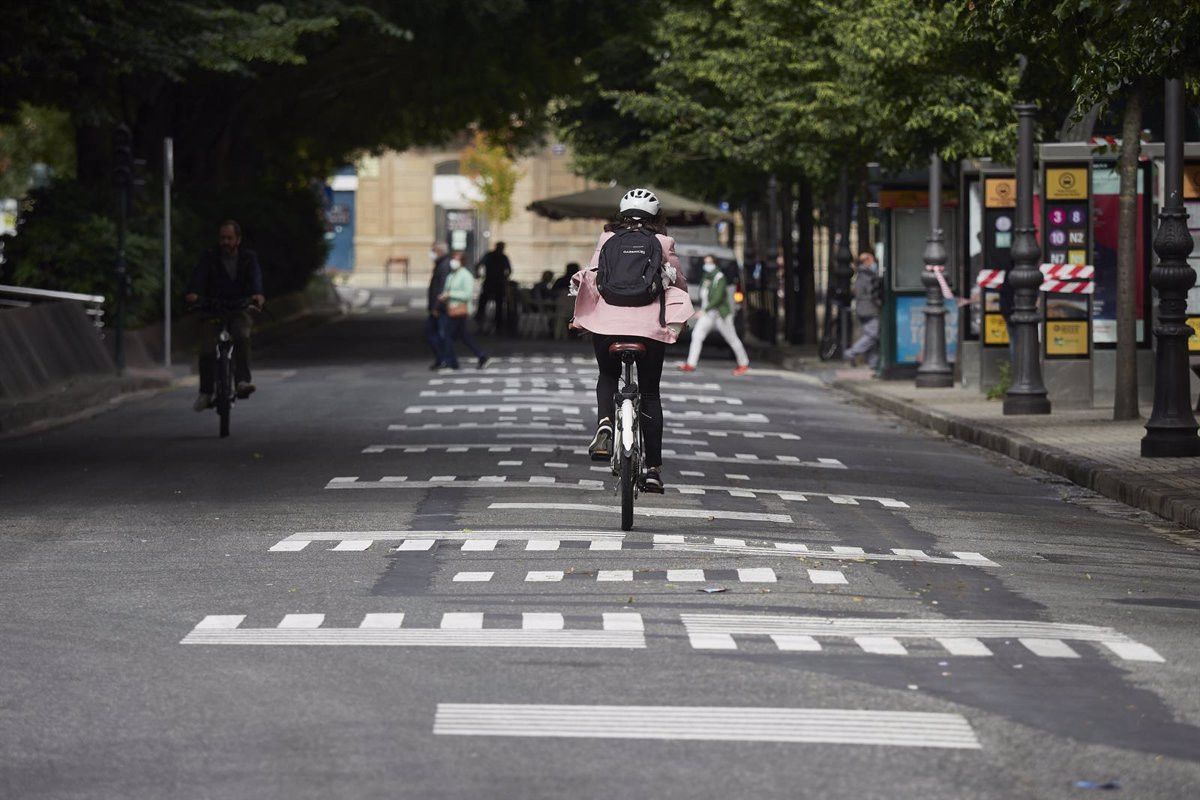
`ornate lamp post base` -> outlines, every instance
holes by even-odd
[[[1183,183],[1184,94],[1182,80],[1173,78],[1166,81],[1164,140],[1164,206],[1159,215],[1160,223],[1154,242],[1159,261],[1151,270],[1151,282],[1158,295],[1158,312],[1154,332],[1156,339],[1154,401],[1153,410],[1140,448],[1142,457],[1200,457],[1200,440],[1197,436],[1198,425],[1191,406],[1187,342],[1193,330],[1186,324],[1187,296],[1197,277],[1187,261],[1194,244],[1187,226],[1187,213],[1182,203]]]

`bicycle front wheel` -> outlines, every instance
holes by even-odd
[[[622,505],[621,512],[621,530],[628,531],[633,527],[634,503],[636,482],[634,458],[630,455],[622,454],[619,456],[620,462],[620,478]]]
[[[218,363],[218,370],[215,403],[219,418],[219,435],[222,439],[230,435],[230,423],[232,400],[230,366],[227,359],[221,358]]]

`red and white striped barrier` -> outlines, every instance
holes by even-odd
[[[1092,280],[1094,276],[1094,266],[1062,263],[1046,263],[1039,266],[1044,279],[1073,280]]]
[[[999,288],[1003,285],[1006,275],[1006,271],[994,269],[981,269],[978,274],[976,282],[979,287],[986,289],[994,289]]]
[[[1040,291],[1045,292],[1065,294],[1084,294],[1089,295],[1094,293],[1094,282],[1090,281],[1073,281],[1047,280],[1040,285]]]
[[[1040,265],[1040,270],[1043,276],[1043,282],[1040,287],[1040,291],[1063,294],[1084,294],[1089,295],[1094,293],[1094,266],[1090,265],[1065,264],[1060,263],[1048,263]]]

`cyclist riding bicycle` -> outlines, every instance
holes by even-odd
[[[631,189],[621,199],[618,220],[606,225],[587,268],[572,277],[571,294],[576,296],[573,327],[591,332],[599,373],[597,384],[597,429],[588,450],[593,460],[606,462],[611,456],[616,394],[621,371],[620,358],[608,350],[613,343],[628,342],[643,344],[646,350],[638,359],[638,387],[641,395],[642,427],[645,449],[645,465],[640,482],[645,493],[663,493],[662,462],[663,412],[660,394],[660,384],[667,344],[674,344],[693,311],[673,238],[667,235],[658,200],[649,189]]]
[[[201,298],[218,301],[230,301],[249,298],[259,310],[265,303],[261,270],[256,252],[242,247],[241,227],[235,220],[224,220],[219,227],[218,246],[203,253],[195,268],[185,291],[185,301],[189,304],[196,304]],[[194,410],[201,413],[213,404],[216,342],[223,324],[222,319],[209,315],[203,319],[199,358],[199,394],[193,405]],[[255,390],[250,371],[250,340],[252,321],[248,311],[242,311],[233,316],[229,323],[234,341],[234,364],[237,398],[247,399]]]

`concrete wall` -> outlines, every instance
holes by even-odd
[[[0,312],[0,400],[19,400],[40,394],[56,384],[83,375],[112,374],[115,368],[98,332],[80,305],[66,302],[55,302]]]

